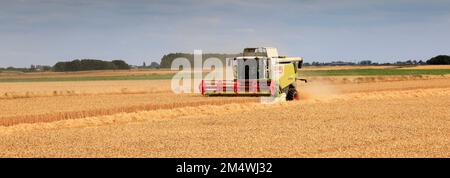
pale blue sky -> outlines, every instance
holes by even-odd
[[[390,62],[410,59],[425,60],[437,54],[450,54],[450,1],[446,0],[365,0],[317,0],[292,1],[284,0],[274,1],[262,0],[163,0],[159,1],[139,0],[0,0],[0,67],[13,66],[28,66],[32,64],[44,64],[53,65],[56,61],[70,60],[78,58],[125,59],[131,64],[140,64],[144,62],[159,61],[163,54],[171,52],[191,52],[195,49],[201,49],[207,52],[238,53],[245,47],[258,46],[277,46],[282,54],[305,57],[307,62],[343,60],[348,61],[357,61],[367,59],[380,62]]]

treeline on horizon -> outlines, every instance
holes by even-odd
[[[373,62],[370,60],[363,60],[356,63],[352,62],[337,61],[331,62],[315,62],[309,63],[307,62],[303,64],[306,66],[317,66],[342,65],[450,65],[450,56],[444,55],[440,55],[435,57],[434,57],[424,62],[423,60],[418,60],[420,61],[414,60],[398,61],[394,63],[383,63]]]
[[[127,70],[133,68],[150,68],[154,69],[163,68],[170,68],[173,61],[178,58],[186,58],[191,64],[193,67],[194,56],[193,54],[185,53],[170,53],[162,57],[159,65],[155,62],[148,66],[147,67],[144,61],[143,66],[132,66],[128,64],[123,60],[119,60],[107,61],[95,59],[81,59],[65,62],[59,62],[52,66],[32,65],[28,68],[18,68],[12,67],[4,68],[0,67],[0,71],[20,71],[24,72],[45,71],[65,72],[70,71],[104,70]],[[337,66],[342,65],[450,65],[450,56],[446,55],[440,55],[425,61],[419,60],[420,61],[412,60],[400,61],[393,63],[379,63],[368,60],[363,60],[356,63],[352,62],[334,61],[336,62],[305,62],[304,66],[326,66],[333,65]],[[239,56],[242,54],[227,54],[212,53],[208,54],[203,54],[202,58],[203,60],[210,58],[218,58],[223,63],[225,63],[225,59]]]
[[[170,53],[165,55],[161,58],[160,67],[161,68],[171,68],[171,65],[174,60],[178,58],[186,58],[190,63],[192,67],[194,63],[194,54],[186,53]],[[224,65],[227,58],[234,58],[242,54],[230,54],[210,53],[205,53],[207,54],[202,54],[202,58],[203,60],[202,62],[209,58],[218,58]]]
[[[450,56],[446,55],[440,55],[430,59],[426,61],[420,60],[419,61],[415,60],[398,61],[394,63],[380,63],[374,62],[370,60],[364,60],[357,62],[346,62],[342,61],[326,62],[305,62],[304,65],[307,66],[316,66],[339,65],[450,65]],[[164,55],[161,60],[160,67],[163,68],[170,68],[173,61],[178,58],[187,58],[190,63],[192,67],[194,59],[193,54],[185,53],[169,53],[171,54]],[[225,58],[233,58],[238,56],[242,54],[216,54],[212,53],[210,54],[203,54],[202,60],[214,57],[220,59],[223,64],[225,64]]]
[[[67,62],[59,62],[55,64],[52,68],[53,71],[57,72],[78,71],[99,70],[120,70],[131,69],[130,65],[125,62],[126,61],[120,60],[106,61],[94,59],[86,59],[78,60],[79,59]]]

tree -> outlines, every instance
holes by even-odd
[[[60,62],[56,63],[53,67],[53,70],[56,71],[66,71],[66,66],[67,62]]]
[[[360,61],[359,64],[362,65],[371,65],[372,63],[372,61],[368,60],[362,60],[364,61]]]
[[[150,68],[159,68],[160,66],[160,64],[156,62],[152,62],[150,65]]]
[[[68,62],[65,66],[67,71],[75,71],[86,70],[90,70],[88,69],[84,69],[84,68],[82,69],[81,65],[82,65],[80,60],[75,60],[71,62]],[[86,65],[87,61],[84,65]],[[89,66],[86,66],[86,67],[87,68]],[[92,68],[91,70],[93,70]]]
[[[121,60],[114,60],[111,62],[115,65],[117,69],[130,69],[130,67],[125,61]]]
[[[446,55],[441,55],[434,57],[426,61],[427,64],[434,65],[450,65],[450,56]]]

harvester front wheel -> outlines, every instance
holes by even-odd
[[[287,101],[291,101],[297,98],[298,96],[297,91],[295,87],[289,87],[287,92],[286,95],[286,99]]]

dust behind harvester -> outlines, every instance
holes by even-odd
[[[242,56],[227,60],[227,67],[231,67],[233,70],[233,80],[202,80],[200,87],[202,95],[207,96],[263,96],[286,97],[286,100],[291,100],[298,99],[296,80],[302,80],[306,82],[306,80],[298,78],[298,71],[302,68],[303,59],[300,57],[293,57],[279,56],[276,48],[266,47],[262,47],[258,48],[245,48]]]

